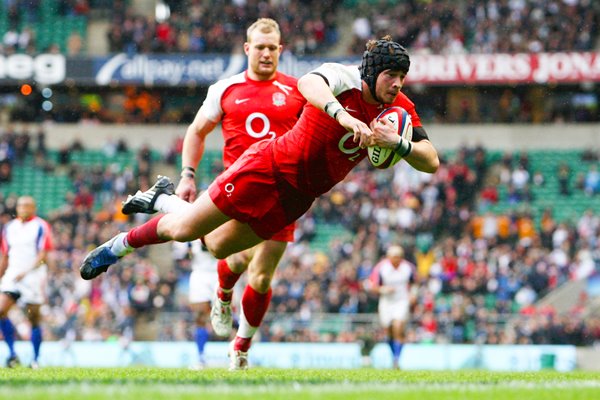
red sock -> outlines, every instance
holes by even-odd
[[[140,226],[136,227],[129,231],[126,238],[128,245],[134,248],[138,248],[147,245],[162,243],[168,242],[169,240],[162,239],[158,236],[157,231],[157,225],[159,221],[165,215],[160,215],[153,218],[148,221]]]
[[[248,352],[249,349],[251,345],[251,342],[252,338],[244,338],[237,336],[236,337],[234,343],[234,350],[239,351]]]
[[[253,327],[259,327],[266,313],[270,303],[272,294],[271,288],[264,294],[258,292],[249,285],[247,285],[243,294],[241,301],[242,309],[247,322]]]
[[[217,267],[219,282],[219,290],[217,290],[217,294],[220,299],[225,302],[230,302],[232,298],[232,290],[236,283],[240,279],[241,274],[233,272],[229,267],[225,259],[222,259],[217,261]],[[227,290],[226,292],[222,290],[221,289]]]

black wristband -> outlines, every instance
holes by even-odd
[[[195,178],[195,174],[189,171],[182,171],[181,175],[179,175],[183,178],[190,178],[194,179]]]
[[[408,141],[406,142],[408,142],[408,146],[406,151],[405,152],[402,156],[403,158],[411,153],[412,149],[413,145],[412,147],[412,142]]]
[[[195,174],[195,172],[196,172],[194,168],[189,166],[184,166],[183,168],[182,166],[182,171],[190,171]]]
[[[412,145],[411,141],[409,141],[401,137],[398,143],[394,149],[394,152],[400,156],[400,157],[404,157],[408,155],[412,150]]]
[[[343,106],[338,102],[340,101],[334,100],[336,101],[331,101],[326,104],[323,109],[329,116],[337,120],[337,117],[341,111],[345,111]]]

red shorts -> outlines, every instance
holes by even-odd
[[[274,164],[272,150],[270,145],[271,141],[262,141],[253,145],[233,164],[217,178],[208,188],[209,195],[217,207],[227,216],[243,223],[247,223],[258,236],[266,240],[271,239],[282,241],[293,241],[295,221],[309,209],[315,198],[309,195],[302,193],[293,187],[284,179],[280,176]]]

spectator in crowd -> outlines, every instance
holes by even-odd
[[[584,183],[584,191],[587,195],[592,196],[600,192],[600,173],[597,168],[597,164],[591,164],[585,176]]]

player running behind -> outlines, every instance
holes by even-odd
[[[252,144],[265,139],[275,139],[290,130],[298,120],[306,101],[297,88],[297,79],[277,71],[282,48],[280,30],[276,21],[268,18],[260,18],[247,29],[247,40],[244,47],[248,63],[247,70],[232,77],[218,81],[209,88],[207,96],[193,121],[187,129],[183,144],[181,178],[175,194],[192,204],[197,198],[195,170],[203,156],[206,136],[221,122],[224,141],[223,158],[225,169],[229,168]],[[291,223],[265,241],[250,250],[219,260],[217,266],[219,283],[211,311],[211,321],[215,334],[228,338],[232,330],[232,316],[231,303],[234,287],[243,272],[249,269],[248,284],[242,294],[238,332],[229,349],[230,369],[246,369],[251,340],[261,323],[270,303],[273,274],[289,242],[293,242],[295,224]],[[136,206],[138,199],[134,196],[125,203],[123,209],[126,214],[146,211],[145,205],[142,198],[140,207]],[[179,211],[180,207],[176,202],[160,205],[156,210],[167,213]],[[166,181],[155,188],[171,194],[172,187]],[[139,192],[138,197],[148,195]]]
[[[208,189],[191,205],[180,198],[155,188],[146,192],[147,196],[139,196],[146,210],[162,209],[168,203],[178,204],[167,208],[178,212],[163,214],[125,233],[120,233],[88,254],[79,270],[83,279],[92,279],[105,271],[120,258],[142,246],[166,242],[171,240],[188,241],[201,238],[212,254],[221,259],[250,248],[272,237],[305,213],[317,197],[328,191],[345,177],[367,154],[366,147],[375,145],[393,149],[417,170],[434,173],[440,165],[437,152],[429,140],[413,104],[401,91],[410,65],[409,55],[405,49],[389,37],[369,41],[360,67],[326,63],[299,79],[298,88],[308,102],[298,122],[288,133],[273,140],[264,140],[253,145],[210,185]],[[412,142],[399,137],[392,123],[384,119],[377,121],[376,116],[385,108],[392,105],[404,107],[411,116],[414,128]]]
[[[369,279],[370,291],[379,296],[378,312],[381,325],[385,328],[388,336],[388,343],[392,352],[393,368],[398,369],[402,349],[405,339],[405,331],[408,320],[411,301],[410,285],[413,281],[415,266],[404,258],[404,251],[402,247],[394,245],[388,248],[385,257],[374,266]]]
[[[0,261],[0,329],[10,352],[6,365],[11,368],[20,364],[14,348],[15,329],[8,316],[10,309],[16,304],[18,300],[26,306],[27,316],[31,325],[31,332],[30,337],[33,348],[33,358],[30,364],[31,368],[35,369],[39,368],[38,361],[42,339],[41,318],[40,309],[45,300],[45,288],[47,272],[46,260],[52,248],[51,228],[47,222],[36,215],[36,202],[31,196],[20,196],[17,201],[16,210],[17,216],[3,227],[0,247],[2,254]]]
[[[189,368],[195,370],[200,370],[206,368],[205,347],[209,337],[209,331],[207,328],[211,306],[218,280],[217,269],[217,260],[203,247],[199,239],[194,241],[185,243],[177,242],[173,242],[173,247],[174,253],[178,255],[178,259],[186,259],[190,261],[191,269],[191,273],[189,277],[189,291],[188,295],[189,305],[195,317],[194,341],[196,344],[198,355],[197,361]]]

